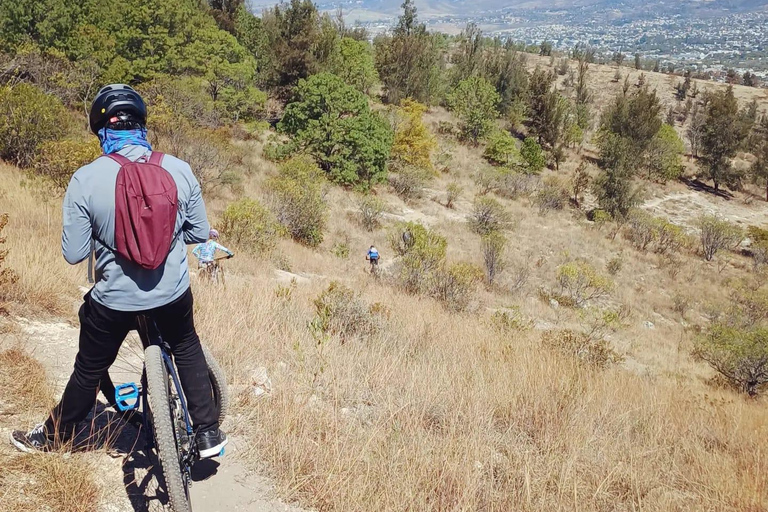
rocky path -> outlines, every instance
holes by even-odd
[[[143,452],[143,436],[130,425],[115,429],[114,414],[107,408],[91,420],[103,437],[109,437],[108,448],[95,449],[88,455],[99,470],[95,477],[102,490],[103,498],[98,512],[151,512],[168,510],[163,490],[158,484],[154,469]],[[238,454],[244,440],[231,437],[224,457],[200,462],[195,467],[191,489],[191,498],[194,512],[303,512],[298,508],[281,502],[274,497],[272,486],[269,480],[248,470],[240,460]],[[77,350],[78,330],[64,322],[41,322],[24,319],[17,319],[27,350],[47,368],[49,379],[55,387],[57,395],[62,392],[69,377]],[[134,376],[141,364],[138,358],[137,338],[133,333],[123,346],[112,376],[115,381],[127,382],[136,380]],[[9,443],[2,443],[0,450],[13,450]],[[9,432],[5,431],[0,433],[6,440]]]

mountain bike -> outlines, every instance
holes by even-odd
[[[218,262],[223,259],[228,259],[232,256],[227,255],[214,258],[211,262],[207,262],[201,270],[202,276],[207,279],[218,284],[225,285],[225,277],[224,268]]]
[[[189,493],[192,466],[199,458],[187,404],[173,360],[169,345],[163,340],[153,320],[143,315],[137,318],[137,328],[144,350],[144,359],[140,385],[133,382],[114,386],[108,374],[101,381],[101,389],[112,406],[124,413],[134,414],[141,410],[141,424],[145,434],[147,455],[156,458],[164,479],[169,501],[170,510],[174,512],[191,512]],[[224,421],[229,404],[225,374],[208,350],[202,346],[207,365],[214,399],[218,412],[219,424]]]

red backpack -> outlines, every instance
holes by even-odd
[[[166,260],[177,234],[175,230],[178,208],[178,194],[176,184],[170,173],[161,166],[164,155],[158,152],[152,152],[148,161],[132,161],[116,152],[107,156],[121,165],[117,175],[115,194],[115,253],[147,270],[157,269]]]

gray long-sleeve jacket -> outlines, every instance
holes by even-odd
[[[199,184],[187,163],[170,155],[165,155],[162,165],[174,179],[178,190],[179,208],[176,224],[176,232],[182,229],[184,243],[175,243],[164,265],[154,270],[148,270],[115,256],[110,250],[97,241],[96,246],[95,284],[92,290],[92,299],[111,309],[121,311],[142,311],[166,305],[182,295],[190,286],[186,245],[205,242],[210,230]],[[63,204],[62,252],[66,261],[73,265],[83,261],[89,256],[92,238],[103,241],[108,247],[115,247],[115,184],[120,166],[111,158],[101,157],[76,171],[69,184]],[[134,162],[149,151],[140,146],[128,146],[118,152]]]

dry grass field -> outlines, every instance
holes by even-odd
[[[448,238],[448,260],[483,264],[479,238],[466,223],[477,188],[472,177],[482,167],[481,150],[452,143],[450,172],[434,178],[422,198],[405,202],[382,186],[376,193],[386,204],[384,226],[369,233],[357,221],[355,194],[334,187],[328,191],[329,219],[324,243],[314,250],[283,239],[272,255],[239,253],[226,263],[227,287],[206,287],[195,279],[197,328],[227,372],[235,402],[230,432],[248,441],[238,456],[255,470],[273,476],[283,497],[322,511],[730,511],[755,512],[768,509],[768,414],[764,398],[751,399],[717,383],[710,368],[691,357],[692,339],[707,323],[707,309],[728,300],[728,282],[751,275],[751,260],[731,252],[710,263],[688,250],[674,260],[632,248],[621,235],[612,238],[573,208],[541,214],[528,198],[501,201],[512,216],[506,270],[492,288],[480,286],[467,312],[454,313],[432,298],[406,294],[386,275],[394,257],[385,240],[395,220],[419,221]],[[7,310],[0,320],[1,406],[0,426],[7,428],[31,418],[50,397],[39,395],[41,383],[5,373],[17,366],[27,378],[40,373],[14,327],[15,317],[74,320],[86,268],[67,266],[60,256],[61,200],[26,186],[19,170],[0,164],[0,213],[8,212],[6,265],[17,272],[20,280],[2,291]],[[605,275],[610,261],[619,260],[611,293],[600,306],[623,311],[621,321],[604,336],[621,361],[603,368],[591,365],[547,342],[548,331],[583,330],[592,322],[587,311],[552,304],[543,293],[555,288],[557,267],[582,257]],[[729,201],[678,185],[648,186],[646,208],[684,225],[704,210],[722,212],[743,225],[766,223],[765,204],[738,193]],[[311,324],[317,313],[313,301],[335,281],[353,290],[375,328],[365,335],[320,332]],[[36,468],[38,459],[11,458],[4,447],[0,454],[3,471],[40,478],[84,473],[77,457]],[[251,170],[242,194],[262,198],[262,181],[275,167],[261,159],[258,143],[243,143]],[[596,65],[593,85],[599,106],[611,95],[613,69]],[[365,251],[374,242],[382,252],[385,275],[377,280],[366,274]],[[97,499],[86,480],[76,489],[48,489],[39,500],[73,500],[72,491]],[[207,200],[214,225],[235,195],[226,191]],[[458,182],[465,190],[453,209],[442,206],[448,182]],[[674,84],[664,75],[645,73],[666,102]],[[271,393],[254,394],[254,376],[265,368],[272,382]],[[765,109],[766,91],[736,88],[741,99],[756,95]],[[493,319],[495,311],[510,311],[519,321],[503,325]],[[0,510],[27,510],[8,498],[0,492]],[[440,109],[427,115],[430,124],[450,117]],[[23,401],[6,402],[8,383]],[[351,254],[341,258],[331,251],[341,243]],[[577,164],[569,161],[562,173],[569,176]]]

